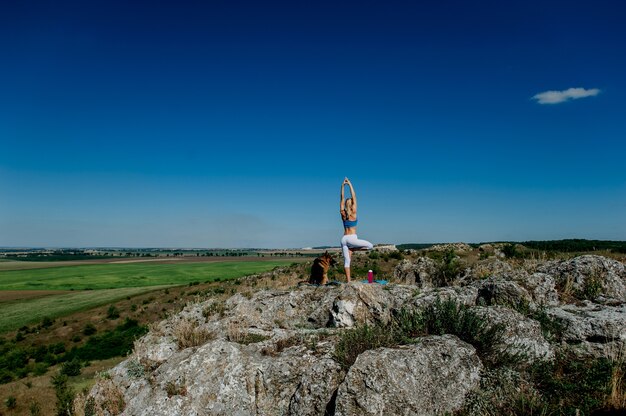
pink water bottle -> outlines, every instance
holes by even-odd
[[[369,270],[367,275],[368,281],[369,284],[373,283],[373,271],[371,270]]]

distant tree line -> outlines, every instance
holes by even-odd
[[[436,244],[430,243],[408,243],[406,244],[402,244],[396,245],[396,248],[400,250],[406,250],[410,249],[417,250],[429,248]]]
[[[626,253],[626,241],[612,241],[596,240],[574,239],[567,239],[563,240],[531,241],[521,242],[521,244],[527,248],[532,249],[546,251],[575,252],[602,251],[610,251],[622,253]]]

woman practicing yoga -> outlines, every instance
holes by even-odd
[[[344,235],[341,240],[342,251],[344,258],[344,266],[347,280],[349,283],[351,279],[350,268],[351,256],[353,251],[360,250],[369,250],[373,249],[373,244],[367,241],[358,239],[356,232],[357,222],[357,198],[353,186],[346,176],[341,187],[341,192],[340,213],[342,218],[344,229]],[[344,188],[347,184],[350,189],[351,197],[345,200]]]

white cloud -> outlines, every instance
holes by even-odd
[[[561,91],[547,91],[539,93],[531,98],[536,99],[539,104],[556,104],[575,99],[599,95],[600,90],[596,88],[591,89],[579,88],[571,88]]]

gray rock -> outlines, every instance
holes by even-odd
[[[394,285],[390,285],[382,287],[377,284],[371,284],[356,282],[343,286],[338,295],[334,300],[331,312],[331,325],[335,327],[351,327],[357,324],[372,324],[377,322],[386,323],[391,319],[392,311],[401,307],[413,294],[414,289],[406,286]]]
[[[458,286],[440,288],[430,291],[423,292],[418,294],[404,304],[404,307],[421,309],[433,303],[438,299],[443,300],[453,300],[461,304],[472,306],[476,304],[478,293],[478,288],[471,286],[462,287]]]
[[[344,375],[339,365],[328,355],[318,356],[303,346],[293,346],[273,356],[261,355],[262,344],[245,345],[219,340],[208,343],[196,350],[188,349],[174,355],[146,379],[130,380],[124,374],[124,364],[119,365],[114,371],[113,382],[124,387],[126,407],[122,415],[275,415],[279,414],[300,415],[321,415]]]
[[[555,279],[557,284],[562,291],[576,290],[580,293],[584,293],[587,285],[595,281],[601,285],[600,293],[606,297],[615,299],[621,301],[626,301],[626,266],[621,262],[600,256],[594,255],[584,255],[565,261],[552,261],[538,267],[537,271],[552,275]]]
[[[587,301],[584,306],[566,305],[559,307],[548,308],[546,312],[549,317],[561,323],[564,327],[561,336],[563,341],[580,352],[589,354],[596,357],[607,356],[614,356],[618,353],[620,346],[626,344],[626,304],[614,307],[594,304]]]
[[[420,257],[413,262],[409,260],[403,260],[395,267],[393,275],[394,281],[402,284],[415,285],[425,290],[432,289],[435,285],[434,280],[435,280],[438,269],[437,265],[434,260],[427,257]]]
[[[544,273],[533,273],[520,281],[519,283],[527,288],[534,302],[535,303],[540,306],[555,306],[559,304],[559,300],[558,293],[556,289],[555,281],[553,277]]]
[[[288,329],[294,329],[308,326],[314,328],[326,327],[329,323],[332,304],[341,289],[331,286],[311,287],[307,286],[296,290],[285,291],[265,290],[257,292],[249,299],[240,295],[235,295],[227,301],[228,312],[227,316],[232,317],[244,327],[255,327],[266,330],[270,330],[276,326]]]
[[[359,356],[339,388],[336,400],[336,416],[367,415],[433,415],[456,411],[463,406],[466,395],[478,386],[482,365],[472,346],[451,335],[424,337],[418,344],[395,349],[383,348],[365,352]]]
[[[505,327],[504,344],[511,353],[519,353],[526,354],[528,363],[538,360],[552,359],[554,356],[554,350],[550,344],[544,337],[539,323],[513,310],[500,306],[492,306],[488,307],[476,307],[472,309],[492,324],[501,324]]]
[[[513,281],[508,281],[501,278],[489,277],[489,278],[477,281],[472,284],[478,291],[477,303],[480,305],[501,305],[511,307],[524,306],[531,303],[532,299],[528,291]]]

